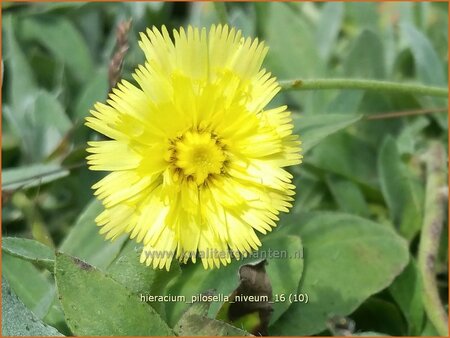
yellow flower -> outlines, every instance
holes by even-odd
[[[205,268],[229,264],[232,256],[238,258],[257,249],[261,244],[255,231],[265,234],[275,226],[280,211],[287,212],[293,200],[295,186],[291,184],[292,175],[282,168],[301,163],[300,142],[292,133],[292,120],[286,106],[265,110],[266,106],[280,89],[276,79],[260,67],[268,49],[261,41],[241,37],[241,32],[227,26],[212,26],[210,30],[193,28],[174,30],[172,42],[166,27],[147,29],[146,34],[142,33],[139,44],[145,54],[146,62],[138,67],[133,75],[138,87],[124,80],[110,94],[106,104],[98,103],[85,124],[112,140],[89,142],[87,161],[91,170],[112,171],[92,187],[106,209],[95,220],[107,238],[115,238],[125,232],[144,246],[140,262],[156,267],[169,269],[173,256],[183,263],[199,255]]]

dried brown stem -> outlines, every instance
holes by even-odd
[[[365,118],[368,120],[389,119],[392,118],[396,118],[408,116],[420,115],[436,113],[443,112],[448,112],[448,107],[442,107],[440,108],[430,108],[413,110],[403,111],[384,113],[367,115]]]
[[[129,20],[120,22],[117,28],[116,33],[116,41],[115,52],[111,60],[109,65],[109,69],[108,73],[109,79],[110,90],[115,87],[120,78],[122,70],[124,58],[129,48],[128,37],[128,33],[131,27],[131,19]]]

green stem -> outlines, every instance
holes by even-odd
[[[298,80],[280,81],[280,83],[282,90],[313,90],[336,89],[354,89],[378,91],[393,92],[407,93],[421,95],[444,97],[448,97],[448,88],[442,87],[429,86],[420,84],[398,83],[394,82],[373,80],[357,79],[314,79],[308,80]]]
[[[425,201],[424,217],[420,240],[418,255],[418,266],[422,277],[423,287],[423,299],[426,312],[428,317],[441,336],[448,336],[448,317],[440,298],[436,281],[435,263],[438,252],[440,239],[444,221],[444,217],[446,202],[446,197],[441,190],[447,186],[446,177],[446,152],[442,144],[437,142],[433,142],[427,154],[426,163],[427,177]]]

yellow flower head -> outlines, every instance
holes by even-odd
[[[85,124],[112,140],[89,142],[87,161],[91,170],[112,171],[92,187],[106,209],[95,220],[108,239],[127,233],[145,246],[140,261],[158,268],[169,268],[174,257],[183,263],[200,256],[205,269],[228,264],[233,256],[245,255],[261,245],[255,230],[264,234],[275,226],[280,211],[287,212],[293,198],[295,186],[291,184],[292,175],[282,168],[300,163],[300,143],[292,133],[292,120],[286,106],[263,110],[280,89],[276,79],[260,67],[268,49],[261,41],[241,37],[241,32],[227,26],[212,26],[210,30],[193,28],[174,30],[172,41],[165,26],[160,32],[156,27],[141,34],[140,46],[145,53],[146,63],[137,68],[133,76],[139,87],[123,80],[110,94],[106,104],[98,103]]]

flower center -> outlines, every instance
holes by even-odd
[[[188,131],[180,138],[174,142],[174,154],[173,158],[175,167],[181,170],[185,177],[194,179],[198,186],[199,185],[203,184],[209,175],[218,174],[222,172],[226,158],[223,147],[219,140],[212,134],[208,132]]]

